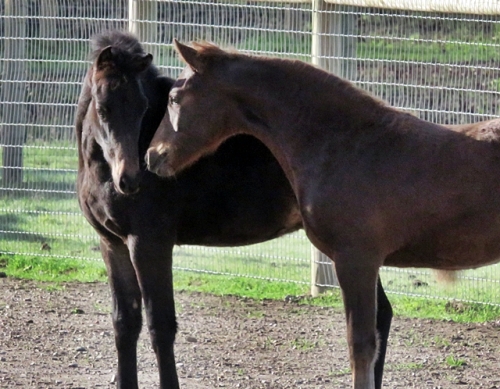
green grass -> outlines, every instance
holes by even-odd
[[[24,149],[24,166],[27,167],[53,169],[69,169],[76,170],[78,165],[78,156],[75,142],[63,141],[53,141],[49,142],[41,140],[37,140],[29,143]]]
[[[104,282],[108,279],[103,261],[87,261],[65,258],[57,260],[50,258],[44,258],[20,255],[4,255],[0,255],[0,271],[5,272],[7,276],[16,278],[27,279],[31,279],[42,282],[50,282],[57,283],[74,281],[83,282],[93,282],[97,281]]]
[[[95,232],[82,216],[75,198],[45,198],[34,195],[21,197],[8,196],[0,197],[0,238],[2,258],[11,258],[7,272],[11,276],[61,282],[71,280],[88,281],[105,280],[100,252],[96,250],[98,238]],[[309,264],[310,244],[301,233],[257,245],[233,248],[175,247],[174,254],[175,284],[177,289],[227,295],[236,295],[259,299],[283,299],[286,295],[301,296],[309,294],[310,262]],[[485,321],[500,317],[500,308],[483,304],[450,303],[454,298],[477,299],[498,303],[498,283],[465,280],[450,288],[439,285],[430,274],[405,273],[388,268],[382,270],[382,279],[386,289],[406,293],[444,296],[443,300],[395,295],[389,295],[396,314],[409,317],[430,318],[458,321]],[[338,290],[334,290],[316,299],[303,299],[305,303],[318,305],[342,307],[342,303]],[[476,270],[467,274],[491,278],[498,274],[493,272],[497,267]],[[425,286],[412,286],[417,277]],[[43,249],[45,243],[50,246],[50,250]],[[223,277],[209,272],[226,274]],[[7,253],[17,253],[13,257]]]
[[[174,286],[176,290],[208,293],[222,296],[229,295],[235,295],[260,300],[269,299],[284,300],[285,296],[299,296],[299,304],[329,307],[341,310],[343,305],[339,289],[333,289],[316,298],[308,297],[309,285],[251,278],[235,277],[198,273],[194,273],[176,270],[174,274]],[[93,261],[61,258],[57,260],[32,256],[14,255],[4,255],[0,255],[0,270],[6,273],[10,277],[33,279],[39,281],[58,283],[71,281],[88,282],[103,282],[107,280],[106,271],[102,261]],[[474,303],[460,303],[455,305],[442,300],[394,295],[389,295],[395,316],[425,319],[445,320],[456,322],[484,322],[498,319],[500,315],[500,307],[496,306]]]
[[[94,250],[98,243],[97,235],[92,228],[82,216],[76,200],[72,194],[69,198],[47,198],[41,197],[34,192],[29,196],[0,196],[0,253],[17,253],[23,255],[29,255],[33,257],[51,257],[55,259],[64,257],[99,259],[100,255]]]
[[[305,295],[308,291],[308,286],[303,284],[289,283],[291,282],[268,281],[259,279],[198,273],[190,273],[182,271],[174,271],[174,285],[177,290],[181,290],[202,292],[219,295],[235,295],[259,300],[268,299],[275,299],[282,300],[288,295]]]
[[[401,40],[388,38],[369,38],[364,42],[358,44],[357,51],[360,58],[383,60],[420,62],[433,63],[449,63],[451,58],[459,58],[461,63],[478,62],[492,62],[500,60],[500,54],[498,47],[487,45],[480,45],[480,43],[492,43],[479,41],[466,44],[451,41],[442,43],[432,42],[415,36],[410,38],[410,40]]]
[[[465,360],[458,358],[452,355],[451,355],[446,358],[446,362],[448,366],[452,368],[456,368],[464,366],[466,364]]]

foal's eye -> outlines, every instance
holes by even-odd
[[[109,114],[109,110],[105,107],[101,105],[97,108],[97,111],[100,117],[104,120]]]

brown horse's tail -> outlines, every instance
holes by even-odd
[[[439,283],[452,284],[456,282],[458,278],[458,271],[450,270],[433,270],[434,275],[436,279]]]

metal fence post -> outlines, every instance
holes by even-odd
[[[355,23],[355,13],[343,12],[350,9],[344,6],[326,3],[325,0],[313,0],[312,19],[312,63],[341,77],[354,79],[356,68],[351,65],[356,54],[355,40],[353,34]],[[338,282],[330,259],[314,247],[312,247],[311,254],[311,295],[316,296],[325,291],[328,286],[337,286]]]
[[[151,53],[156,59],[158,52],[157,48],[158,40],[157,22],[158,18],[158,6],[157,1],[151,0],[129,0],[128,12],[129,18],[129,31],[135,34],[142,43],[145,49],[145,51]]]
[[[3,58],[5,58],[3,72],[3,85],[0,96],[3,108],[1,115],[5,124],[3,125],[1,141],[3,145],[2,168],[3,186],[18,186],[22,184],[23,178],[23,146],[25,142],[26,132],[26,109],[24,104],[26,96],[25,77],[25,66],[26,18],[26,4],[24,0],[5,0],[5,15],[13,17],[5,19],[4,31],[5,35]]]

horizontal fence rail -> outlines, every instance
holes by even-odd
[[[183,42],[206,40],[250,54],[279,56],[311,62],[347,79],[399,109],[406,110],[426,120],[444,124],[468,123],[497,117],[500,100],[500,7],[496,1],[383,0],[293,1],[207,1],[69,0],[1,0],[0,5],[0,150],[0,253],[55,258],[100,259],[97,236],[79,212],[75,194],[77,155],[73,126],[74,114],[82,80],[89,65],[89,38],[107,29],[128,29],[137,34],[162,72],[176,77],[182,66],[172,48],[173,37]],[[181,247],[175,249],[175,267],[180,270],[240,276],[307,284],[313,283],[318,289],[335,285],[330,260],[313,250],[304,234],[300,232],[263,244],[233,248]],[[427,270],[384,268],[381,274],[388,292],[500,304],[500,267],[495,265],[461,273],[459,283],[454,287],[441,286]]]

